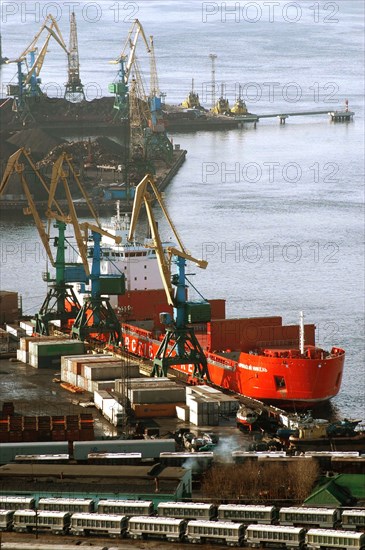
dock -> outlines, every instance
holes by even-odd
[[[325,114],[330,116],[332,122],[351,122],[355,113],[352,111],[347,111],[320,111],[298,112],[279,113],[258,115],[254,114],[245,115],[236,119],[240,124],[249,123],[253,123],[256,128],[256,123],[260,121],[260,119],[277,118],[279,121],[280,125],[285,125],[286,121],[289,117],[306,116],[324,115]]]
[[[235,117],[236,120],[242,124],[245,123],[253,123],[255,127],[257,122],[261,119],[276,118],[279,120],[280,125],[285,125],[286,121],[289,117],[305,116],[328,115],[331,119],[332,122],[351,122],[356,112],[348,110],[348,100],[345,101],[345,109],[338,111],[339,110],[333,111],[323,110],[313,111],[283,112],[268,114],[251,114],[243,115],[239,117]]]

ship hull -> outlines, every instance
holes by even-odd
[[[334,397],[340,389],[345,357],[345,351],[336,348],[332,353],[317,359],[269,357],[240,352],[239,361],[234,361],[224,356],[207,352],[208,370],[211,383],[226,390],[285,408],[312,408],[320,405]],[[160,344],[160,340],[154,339],[153,334],[132,325],[122,325],[122,329],[125,348],[132,354],[153,360]],[[176,365],[171,368],[184,373],[187,378],[192,377],[194,365]]]

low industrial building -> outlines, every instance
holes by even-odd
[[[0,493],[4,495],[29,495],[37,499],[41,497],[59,497],[90,498],[133,499],[152,500],[156,502],[192,498],[192,477],[191,470],[178,467],[165,467],[158,464],[146,466],[84,465],[52,464],[8,464],[0,467]]]

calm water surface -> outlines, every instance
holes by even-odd
[[[166,191],[166,200],[172,217],[186,245],[194,255],[208,259],[209,265],[205,272],[195,269],[194,283],[206,298],[226,297],[228,316],[282,315],[286,323],[297,323],[300,310],[304,310],[307,322],[316,324],[318,343],[328,348],[337,344],[347,350],[346,368],[341,393],[334,401],[335,407],[345,416],[363,416],[364,386],[363,320],[364,316],[364,237],[363,78],[362,60],[363,42],[363,3],[357,0],[342,2],[300,2],[300,10],[281,0],[273,15],[263,2],[235,3],[239,10],[229,15],[220,3],[142,1],[137,3],[81,2],[75,7],[78,24],[82,79],[90,97],[107,94],[107,85],[115,78],[115,67],[107,62],[120,54],[133,16],[140,19],[148,35],[154,35],[161,89],[166,92],[168,102],[180,103],[189,91],[192,77],[203,104],[210,104],[210,53],[216,53],[217,95],[221,84],[232,105],[240,84],[250,112],[265,113],[342,109],[347,97],[356,115],[353,124],[331,124],[326,115],[289,119],[284,127],[275,120],[262,120],[256,127],[216,133],[175,134],[172,139],[188,150],[187,160]],[[46,263],[33,224],[26,219],[0,221],[2,262],[1,287],[21,292],[25,311],[33,313],[42,301],[46,288],[40,277]],[[13,59],[25,48],[40,26],[33,16],[23,14],[25,2],[11,2],[19,11],[13,15],[3,12],[2,37],[3,54]],[[43,83],[54,90],[66,81],[65,59],[59,47],[52,44],[42,72]],[[58,4],[59,25],[68,41],[68,2]],[[13,78],[15,65],[2,68],[2,86]],[[139,58],[147,74],[146,57],[141,48]],[[170,236],[161,220],[163,237]]]

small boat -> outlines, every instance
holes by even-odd
[[[236,414],[236,421],[237,427],[242,428],[247,428],[250,432],[261,417],[261,411],[249,408],[245,405],[241,404]]]

